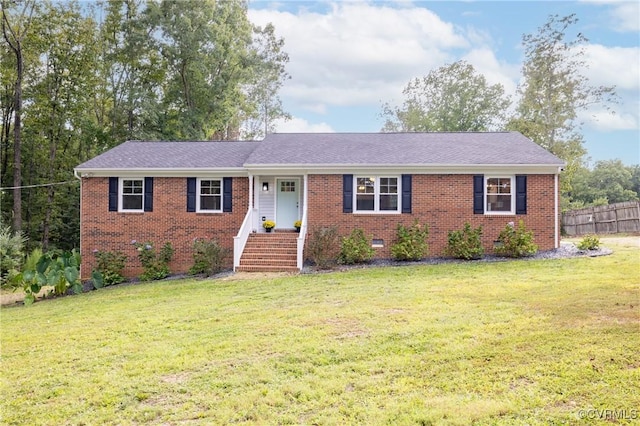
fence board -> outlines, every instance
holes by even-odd
[[[562,223],[564,234],[571,236],[575,236],[589,234],[606,234],[627,232],[628,233],[640,232],[640,202],[636,201],[629,201],[604,206],[592,207],[566,212],[562,214]]]

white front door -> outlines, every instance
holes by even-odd
[[[276,220],[276,228],[283,229],[294,229],[294,222],[300,219],[299,214],[299,193],[300,179],[276,179]]]

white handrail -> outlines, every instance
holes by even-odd
[[[307,210],[308,202],[308,177],[305,173],[304,177],[303,196],[303,212],[301,222],[300,233],[297,239],[297,269],[302,270],[304,263],[304,247],[306,238],[307,230]]]
[[[253,209],[249,207],[241,226],[237,235],[233,237],[234,239],[233,264],[234,272],[240,264],[240,259],[244,249],[247,241],[251,232],[253,220]]]
[[[300,233],[297,239],[297,269],[302,270],[304,262],[304,248],[307,231],[307,211],[306,204],[303,208],[303,215],[301,221]]]

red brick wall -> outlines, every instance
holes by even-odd
[[[222,245],[230,250],[229,266],[232,265],[233,236],[237,234],[248,208],[248,178],[233,178],[233,197],[231,213],[206,214],[186,211],[186,178],[154,178],[153,212],[137,213],[108,212],[108,178],[93,178],[82,178],[81,217],[81,252],[82,256],[81,275],[83,279],[88,279],[95,266],[94,248],[101,251],[119,251],[127,255],[128,259],[123,274],[128,277],[135,277],[141,273],[142,269],[131,241],[152,242],[158,249],[170,241],[175,251],[170,267],[172,273],[186,272],[193,265],[192,248],[194,238],[216,238]]]
[[[473,175],[412,175],[412,214],[389,214],[385,215],[371,214],[343,213],[342,190],[342,175],[308,175],[308,222],[310,230],[315,226],[337,226],[339,234],[346,235],[354,228],[362,228],[368,236],[384,239],[384,248],[376,248],[376,257],[385,258],[390,257],[390,247],[395,238],[397,223],[411,225],[415,219],[429,225],[429,254],[433,256],[442,256],[447,243],[447,231],[461,229],[467,220],[474,227],[483,225],[483,244],[487,253],[493,252],[493,243],[507,223],[523,220],[526,227],[534,232],[535,240],[540,250],[553,249],[555,244],[554,195],[554,175],[529,175],[527,181],[527,215],[490,216],[473,213]]]

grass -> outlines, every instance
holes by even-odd
[[[524,425],[597,423],[598,419],[579,420],[579,410],[609,410],[608,419],[631,424],[640,404],[640,310],[639,249],[620,246],[612,256],[559,260],[453,264],[369,269],[269,279],[166,281],[114,287],[94,292],[36,303],[32,306],[1,309],[2,366],[0,404],[3,424],[262,424],[509,424]],[[606,416],[605,411],[593,411],[589,417]]]

